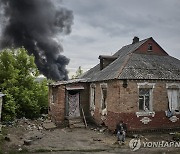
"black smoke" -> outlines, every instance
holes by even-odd
[[[6,48],[13,47],[15,48],[24,46],[28,50],[29,54],[33,54],[35,57],[35,61],[40,72],[44,74],[47,78],[55,80],[66,80],[68,79],[66,67],[70,60],[61,54],[63,50],[62,46],[56,37],[60,34],[64,35],[71,33],[71,26],[73,23],[73,13],[60,5],[56,5],[54,0],[0,0],[1,18],[4,18],[3,22],[1,22],[1,26],[2,30],[1,39],[0,45],[1,49]]]

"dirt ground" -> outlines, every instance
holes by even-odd
[[[3,154],[10,153],[10,154],[23,153],[35,153],[42,154],[40,153],[55,154],[62,153],[66,154],[91,153],[103,154],[110,153],[124,153],[130,154],[136,153],[149,154],[153,153],[162,154],[180,154],[180,148],[172,148],[168,147],[164,148],[141,148],[136,151],[132,151],[129,146],[129,141],[133,138],[133,134],[129,134],[124,145],[119,145],[116,141],[116,135],[110,132],[104,128],[100,128],[93,126],[88,126],[88,128],[75,128],[71,129],[67,127],[65,128],[43,127],[42,121],[30,121],[24,120],[26,121],[21,121],[13,125],[8,126],[4,126],[3,130],[4,132],[4,141],[1,146],[1,150]],[[170,132],[162,133],[152,133],[140,134],[141,141],[171,141],[173,136],[168,133]]]

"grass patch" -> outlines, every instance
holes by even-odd
[[[180,141],[180,133],[178,132],[176,132],[173,136],[173,140],[176,141]]]

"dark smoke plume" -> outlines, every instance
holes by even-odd
[[[28,50],[29,54],[33,54],[35,57],[35,61],[40,72],[44,74],[47,78],[55,80],[67,80],[68,78],[67,73],[66,66],[69,62],[69,59],[60,54],[63,50],[61,44],[57,41],[56,36],[60,34],[64,35],[65,34],[69,34],[71,31],[71,26],[73,23],[73,15],[72,11],[70,11],[62,7],[55,6],[53,0],[0,0],[0,4],[1,14],[1,19],[4,18],[4,23],[1,22],[2,33],[1,36],[1,43],[0,48],[16,47],[20,47],[24,46]]]

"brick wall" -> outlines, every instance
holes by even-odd
[[[180,120],[176,122],[172,122],[165,116],[165,112],[168,108],[168,99],[166,85],[167,82],[161,81],[142,81],[140,80],[136,81],[132,80],[127,82],[128,85],[126,89],[123,86],[123,80],[112,80],[114,81],[102,82],[98,82],[94,83],[96,87],[95,90],[95,110],[93,118],[97,124],[105,124],[110,130],[114,130],[118,121],[123,120],[127,125],[129,130],[136,130],[155,129],[159,128],[160,129],[167,128],[180,127]],[[155,113],[155,117],[149,116],[143,116],[148,117],[151,121],[147,124],[143,124],[140,120],[144,117],[137,117],[136,112],[138,112],[138,98],[139,100],[138,91],[138,83],[144,83],[146,82],[151,83],[155,83],[153,90],[153,110]],[[50,86],[49,91],[49,101],[52,95],[52,90],[57,93],[57,98],[54,103],[50,101],[49,108],[49,114],[53,120],[58,124],[60,124],[64,121],[66,108],[65,109],[66,98],[66,94],[65,85],[60,85],[56,87]],[[85,90],[80,90],[80,102],[84,110],[86,117],[90,117],[89,106],[89,96],[90,96],[89,92],[90,88],[88,83],[80,83],[76,84],[71,84],[71,86],[83,86]],[[102,116],[101,111],[101,84],[107,83],[107,111],[108,111],[106,116]],[[180,114],[176,117],[180,118]],[[168,83],[173,83],[173,81],[171,82]]]
[[[165,116],[165,112],[163,111],[158,111],[156,112],[154,117],[148,116],[151,120],[148,124],[143,124],[140,120],[144,117],[137,117],[135,113],[120,113],[110,112],[109,110],[108,115],[107,122],[105,122],[109,125],[107,125],[110,130],[115,130],[116,126],[116,125],[120,120],[124,120],[122,121],[127,124],[128,131],[129,130],[138,130],[136,131],[145,130],[163,129],[180,128],[180,120],[176,121],[178,122],[172,122]],[[180,115],[178,115],[176,116],[180,119]]]
[[[161,56],[161,55],[164,56],[169,55],[153,40],[151,39],[149,40],[143,44],[143,45],[139,47],[135,53],[148,54],[153,54]],[[152,44],[152,51],[148,51],[148,45],[149,43]]]
[[[49,114],[51,118],[56,124],[60,124],[64,121],[65,115],[65,86],[63,85],[59,85],[61,86],[55,86],[57,87],[50,86],[49,89]],[[52,94],[55,93],[56,97],[55,101],[53,103],[51,99],[52,99]]]
[[[126,89],[123,86],[123,81],[119,80],[114,80],[116,81],[108,81],[107,84],[107,109],[108,111],[107,116],[103,117],[103,121],[100,111],[101,103],[101,91],[100,82],[96,83],[95,82],[96,87],[96,91],[95,106],[96,107],[94,117],[93,115],[94,121],[98,124],[102,124],[103,122],[107,125],[109,129],[114,130],[116,126],[117,123],[121,120],[122,120],[127,123],[129,129],[131,130],[142,129],[146,129],[167,128],[180,127],[180,120],[174,123],[169,120],[170,119],[165,116],[165,111],[167,111],[168,107],[168,99],[166,85],[167,82],[161,81],[137,81],[131,80],[133,81],[128,81],[128,85]],[[143,82],[155,83],[155,87],[153,89],[153,111],[155,111],[155,115],[154,117],[150,116],[143,116],[149,118],[152,120],[147,124],[143,124],[140,120],[144,117],[138,117],[136,116],[136,112],[138,112],[138,98],[139,100],[138,91],[138,87],[137,83],[145,83]],[[178,118],[180,118],[180,115],[177,115]]]

